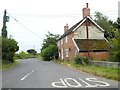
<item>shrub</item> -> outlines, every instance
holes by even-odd
[[[51,45],[46,48],[42,50],[41,55],[44,61],[49,61],[54,59],[57,55],[56,56],[57,48],[55,45]]]
[[[89,64],[89,59],[86,57],[81,57],[82,64]]]
[[[82,63],[78,55],[77,54],[74,58],[75,65],[76,64],[82,64]]]
[[[81,65],[89,64],[89,61],[87,57],[79,57],[77,54],[74,58],[75,64],[83,64]]]
[[[2,60],[7,60],[13,62],[14,62],[14,58],[15,52],[19,50],[19,46],[18,46],[16,41],[14,39],[2,38]]]
[[[15,55],[14,59],[26,59],[31,58],[35,58],[36,56],[31,54],[27,54],[27,53],[23,51],[18,54],[15,54]]]

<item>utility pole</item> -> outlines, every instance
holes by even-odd
[[[2,37],[7,38],[7,29],[6,22],[9,22],[9,17],[6,15],[7,13],[6,9],[4,10],[3,21],[2,33]]]
[[[86,27],[87,39],[87,45],[88,43],[87,48],[88,46],[87,50],[88,48],[88,58],[90,58],[89,45],[89,38],[88,25],[88,18],[86,16]]]

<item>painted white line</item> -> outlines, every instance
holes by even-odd
[[[33,69],[31,72],[24,76],[21,80],[21,81],[25,79],[27,77],[35,71]]]

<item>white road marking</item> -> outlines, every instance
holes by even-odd
[[[69,87],[81,87],[82,85],[76,80],[72,78],[65,78],[64,80]],[[78,85],[73,85],[71,84],[66,80],[70,80],[77,84]]]
[[[104,87],[110,86],[111,85],[106,82],[101,81],[97,81],[97,78],[86,78],[87,81],[95,82],[96,84],[94,85]],[[98,83],[99,83],[99,84],[98,85]]]
[[[61,78],[60,81],[56,82],[52,82],[52,86],[58,88],[67,88],[67,86],[63,80]],[[56,85],[58,84],[63,84],[61,85]]]
[[[31,72],[26,75],[22,78],[21,77],[21,81],[25,79],[27,77],[35,71],[33,69]]]
[[[91,85],[85,81],[80,78],[78,79],[80,80],[86,84],[87,86],[84,87],[98,87],[95,85]]]
[[[54,87],[61,88],[73,87],[71,88],[76,87],[74,88],[82,87],[83,85],[81,83],[81,81],[87,85],[84,85],[85,88],[86,87],[106,87],[111,85],[106,82],[102,81],[98,81],[97,78],[85,78],[86,80],[87,81],[82,80],[84,79],[79,78],[78,77],[79,81],[75,79],[71,78],[66,78],[64,79],[60,78],[60,81],[54,82],[52,82],[52,86]],[[70,81],[74,82],[75,83],[77,84],[70,83]],[[91,82],[93,82],[91,83],[95,85],[92,85],[90,83]],[[85,82],[88,81],[89,81],[89,84],[88,82]]]

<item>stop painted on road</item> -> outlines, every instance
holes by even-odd
[[[98,87],[106,87],[110,86],[110,84],[106,82],[98,80],[96,79],[98,78],[85,78],[85,80],[84,80],[80,78],[77,79],[77,80],[73,78],[63,78],[65,79],[60,78],[59,81],[54,82],[53,81],[51,85],[54,87],[59,88],[65,88],[69,87],[74,88],[87,87],[85,88]]]

